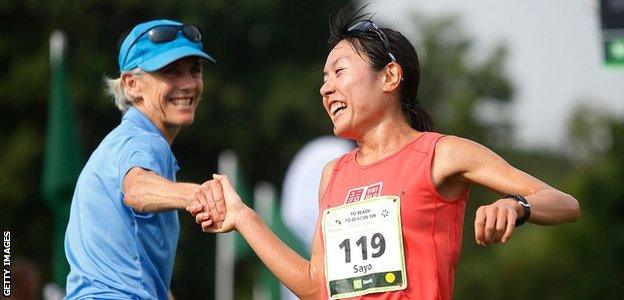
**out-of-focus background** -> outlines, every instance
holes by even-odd
[[[117,76],[117,49],[119,36],[141,20],[166,17],[200,25],[205,49],[216,57],[218,63],[205,68],[205,92],[193,126],[182,130],[172,147],[181,167],[179,181],[201,182],[217,171],[231,174],[249,205],[254,205],[280,236],[304,256],[308,255],[306,231],[294,221],[314,218],[319,165],[352,146],[329,138],[313,139],[332,134],[332,127],[321,106],[319,94],[330,14],[345,5],[344,1],[238,0],[184,1],[23,1],[5,0],[0,3],[0,107],[2,114],[0,121],[0,222],[3,232],[10,232],[10,254],[11,286],[14,299],[55,299],[68,269],[62,255],[62,237],[76,174],[103,137],[120,121],[120,115],[104,92],[102,76]],[[581,218],[577,223],[551,227],[528,225],[518,228],[508,244],[480,247],[474,243],[472,223],[476,207],[494,201],[498,195],[478,188],[473,190],[467,210],[462,251],[456,274],[454,299],[613,299],[624,294],[624,84],[624,0],[526,1],[396,1],[373,1],[368,8],[377,23],[402,31],[415,45],[423,65],[419,100],[434,116],[435,130],[472,139],[492,148],[517,167],[576,197],[581,205]],[[177,299],[279,299],[281,292],[273,277],[235,234],[218,236],[203,234],[186,212],[180,212],[182,230],[171,288]],[[295,215],[305,211],[313,212],[312,216]]]

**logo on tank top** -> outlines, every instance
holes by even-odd
[[[363,200],[374,197],[377,197],[381,195],[381,193],[383,182],[378,182],[373,184],[361,187],[353,188],[348,191],[345,199],[344,204],[346,204]]]

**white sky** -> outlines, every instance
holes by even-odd
[[[624,116],[624,68],[606,68],[603,63],[601,34],[599,19],[599,5],[597,0],[554,0],[548,1],[534,0],[512,1],[477,0],[439,0],[433,1],[411,0],[376,0],[368,10],[377,12],[375,19],[409,35],[409,16],[413,11],[430,16],[448,13],[460,14],[462,30],[471,37],[475,38],[475,56],[480,50],[489,49],[498,42],[506,42],[509,52],[506,68],[516,92],[510,113],[517,130],[517,141],[526,148],[531,147],[561,148],[565,146],[567,125],[574,107],[579,103],[586,102],[620,116]]]

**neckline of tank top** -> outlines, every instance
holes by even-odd
[[[360,164],[357,160],[357,154],[359,151],[359,147],[353,150],[353,159],[356,167],[360,169],[367,169],[375,166],[383,162],[392,158],[402,152],[406,149],[411,145],[419,140],[426,135],[430,133],[431,132],[421,132],[421,134],[413,138],[408,142],[397,150],[390,154],[376,161],[369,164],[365,165]]]

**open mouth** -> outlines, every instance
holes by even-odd
[[[196,98],[189,97],[187,98],[174,98],[170,99],[170,102],[174,105],[178,107],[190,107],[193,103],[195,99]]]
[[[337,102],[333,102],[330,107],[330,111],[331,115],[335,116],[336,115],[341,111],[345,110],[347,108],[347,104],[343,102],[341,102],[335,101]]]

